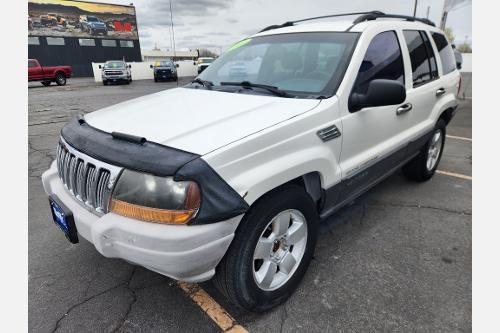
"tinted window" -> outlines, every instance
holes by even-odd
[[[37,67],[36,62],[32,60],[28,60],[28,67]]]
[[[64,38],[56,37],[46,37],[47,44],[50,45],[65,45],[65,43]]]
[[[430,63],[431,73],[431,77],[433,78],[437,78],[438,76],[437,64],[435,54],[429,39],[426,32],[422,31],[421,30],[421,35],[424,41],[427,51]]]
[[[432,37],[435,43],[439,53],[441,59],[443,70],[443,74],[448,74],[456,69],[456,63],[453,51],[451,47],[448,43],[444,35],[437,33],[432,32]]]
[[[116,47],[117,45],[116,40],[107,40],[103,39],[102,41],[101,39],[102,46],[105,47]]]
[[[431,80],[430,65],[425,44],[419,31],[409,30],[405,30],[403,33],[409,50],[412,68],[413,80],[413,87],[421,85]]]
[[[404,84],[404,68],[402,56],[396,33],[393,31],[388,31],[379,34],[372,40],[368,48],[358,73],[353,91],[357,93],[366,93],[370,81],[377,79],[397,80]]]

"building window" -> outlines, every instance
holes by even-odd
[[[103,39],[102,41],[101,39],[102,46],[105,47],[116,47],[117,45],[116,40],[107,40]]]
[[[95,40],[93,39],[86,39],[80,38],[79,41],[79,45],[82,46],[95,46]]]
[[[28,45],[40,45],[39,37],[28,37]]]
[[[120,40],[120,46],[123,47],[134,47],[134,45],[133,41],[127,40]]]
[[[47,45],[65,45],[65,42],[64,38],[58,37],[46,37],[47,43]]]

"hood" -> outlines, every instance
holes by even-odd
[[[105,24],[102,22],[89,22],[90,25],[94,27],[94,26],[97,27],[105,27]]]
[[[89,125],[109,133],[114,131],[143,137],[150,141],[197,154],[203,155],[242,138],[310,110],[319,104],[320,100],[283,98],[274,96],[252,95],[212,91],[203,89],[175,88],[124,102],[92,113],[86,114],[85,119]]]

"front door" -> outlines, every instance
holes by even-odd
[[[338,204],[356,196],[396,165],[399,160],[404,158],[402,148],[405,141],[404,133],[409,124],[403,110],[406,106],[406,101],[400,105],[393,105],[367,108],[354,112],[345,109],[342,119],[342,149],[340,161],[342,172],[342,180]],[[358,71],[351,93],[366,93],[369,83],[375,79],[384,79],[395,80],[405,84],[405,68],[397,32],[391,30],[378,33],[373,37],[369,43]]]

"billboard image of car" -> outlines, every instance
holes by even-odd
[[[80,1],[62,0],[30,0],[28,3],[28,16],[29,36],[71,37],[92,38],[105,38],[136,40],[138,39],[137,25],[135,7],[129,6]]]

